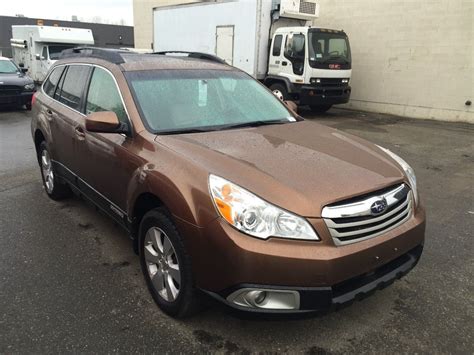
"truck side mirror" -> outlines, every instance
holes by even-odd
[[[27,73],[28,72],[28,68],[20,67],[22,68],[20,68],[22,73]]]
[[[35,57],[36,60],[41,60],[41,56],[38,54],[36,54]]]

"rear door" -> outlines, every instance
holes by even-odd
[[[227,62],[228,65],[233,65],[234,49],[234,26],[216,26],[216,55]]]
[[[74,181],[74,174],[77,174],[78,168],[78,158],[75,154],[75,146],[77,142],[84,139],[84,132],[77,129],[78,124],[83,120],[84,115],[81,111],[84,103],[83,98],[86,83],[88,79],[91,67],[86,65],[68,65],[63,71],[60,79],[52,95],[52,99],[46,108],[46,114],[50,120],[50,125],[54,142],[54,155],[61,173],[72,182]],[[45,82],[45,92],[47,84]]]

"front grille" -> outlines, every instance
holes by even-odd
[[[389,189],[382,190],[365,196],[328,206],[323,209],[322,216],[336,245],[344,245],[372,238],[382,234],[400,225],[406,221],[411,217],[413,209],[413,200],[410,188],[405,184],[401,184]],[[385,205],[385,209],[379,214],[372,210],[372,206],[375,209],[374,203]]]
[[[0,95],[5,96],[11,96],[20,94],[22,90],[22,88],[17,86],[9,85],[0,85]]]
[[[302,13],[306,14],[315,15],[316,13],[316,3],[311,2],[301,1],[300,4],[299,12]]]

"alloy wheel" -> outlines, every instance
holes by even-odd
[[[157,227],[152,227],[147,232],[145,236],[144,247],[144,256],[149,277],[153,286],[158,294],[167,302],[172,302],[176,300],[179,294],[181,286],[181,277],[178,257],[172,244],[169,238],[164,231]]]
[[[45,186],[48,193],[50,194],[53,192],[54,186],[54,175],[51,160],[48,151],[44,149],[41,153],[41,166],[43,174]]]

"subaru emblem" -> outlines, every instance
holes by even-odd
[[[373,215],[379,215],[386,211],[388,205],[386,199],[384,198],[380,198],[380,199],[376,201],[372,204],[370,208],[372,216]]]

